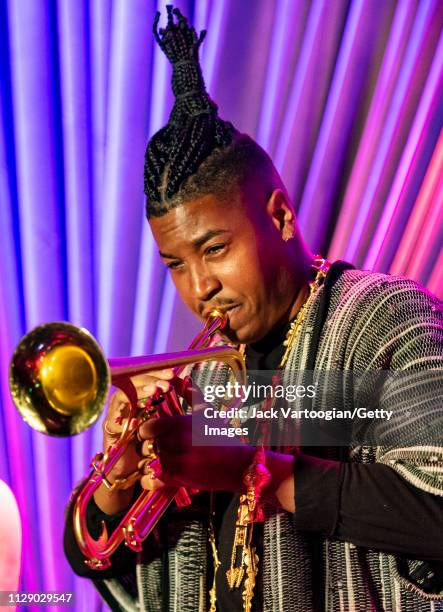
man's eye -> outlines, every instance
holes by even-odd
[[[177,261],[173,261],[166,264],[168,268],[168,269],[173,270],[179,269],[182,264],[182,263]]]
[[[216,254],[217,253],[224,249],[225,245],[226,244],[218,244],[207,248],[205,252],[208,255]]]

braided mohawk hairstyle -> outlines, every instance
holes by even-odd
[[[152,137],[146,148],[144,174],[144,189],[147,196],[146,217],[162,215],[183,201],[179,198],[173,198],[178,194],[188,178],[195,174],[202,163],[217,149],[227,147],[238,133],[231,123],[224,121],[218,117],[217,106],[207,94],[198,58],[198,51],[207,31],[202,31],[199,37],[179,10],[169,5],[167,9],[167,27],[157,31],[160,15],[158,11],[154,21],[154,37],[173,67],[172,86],[175,102],[167,124]],[[174,15],[178,20],[174,23]]]

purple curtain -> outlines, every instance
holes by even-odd
[[[86,471],[90,457],[101,447],[100,426],[69,440],[53,440],[32,431],[20,419],[8,395],[8,371],[11,354],[20,337],[34,326],[47,321],[68,320],[91,330],[108,356],[149,353],[185,347],[198,325],[181,305],[159,259],[144,217],[143,158],[147,139],[165,122],[171,107],[170,68],[152,38],[152,20],[158,7],[165,16],[164,0],[68,0],[49,2],[6,0],[0,4],[0,320],[0,477],[10,485],[18,499],[23,525],[22,590],[75,592],[77,611],[105,609],[87,581],[75,578],[63,556],[62,543],[64,509],[70,490]],[[439,0],[184,0],[175,3],[199,29],[209,29],[201,55],[208,90],[219,106],[220,115],[255,137],[272,156],[291,193],[309,247],[333,258],[347,259],[357,266],[411,276],[442,296],[443,138],[441,133],[443,110],[443,3]]]

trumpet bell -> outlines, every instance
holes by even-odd
[[[58,322],[39,326],[23,337],[13,356],[10,369],[10,389],[13,400],[25,421],[36,430],[54,436],[70,436],[82,432],[98,419],[106,403],[110,382],[110,374],[108,364],[97,342],[86,330],[64,322]]]

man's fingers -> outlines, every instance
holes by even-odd
[[[132,377],[131,378],[132,383],[137,387],[141,387],[152,382],[152,379],[164,380],[166,381],[171,379],[175,376],[172,368],[167,368],[169,369],[158,370],[143,374],[139,374]]]
[[[166,393],[170,388],[170,383],[165,380],[150,379],[149,381],[144,381],[135,387],[138,398],[145,398],[153,396],[158,389]],[[109,407],[109,412],[119,412],[130,404],[127,396],[122,390],[118,389],[111,395]]]
[[[130,409],[129,401],[127,396],[121,389],[117,389],[111,396],[107,416],[103,424],[103,429],[105,434],[112,437],[120,434],[123,428],[125,419],[127,419]],[[145,374],[134,376],[131,380],[135,387],[139,399],[152,397],[157,391],[164,392],[168,392],[171,386],[169,380],[174,377],[174,373],[172,369],[164,369]],[[162,377],[164,378],[156,378],[156,376]]]
[[[152,396],[159,389],[165,392],[169,391],[170,385],[169,380],[173,378],[174,374],[171,368],[167,370],[163,370],[135,376],[130,379],[136,389],[137,395],[140,398]],[[118,406],[119,403],[128,403],[128,397],[121,389],[117,389],[111,398],[111,404]]]
[[[191,425],[192,422],[190,415],[185,416],[169,416],[158,418],[151,418],[140,426],[138,430],[140,440],[148,440],[154,438],[159,438],[160,447],[165,446],[175,448],[181,447],[183,443],[189,444],[189,438],[192,432]]]
[[[116,409],[116,410],[119,408],[120,404],[126,404],[128,403],[128,399],[126,394],[122,391],[122,390],[118,389],[112,394],[110,402],[110,407]]]
[[[143,489],[149,490],[153,491],[161,488],[165,486],[165,484],[162,480],[158,479],[152,479],[150,475],[145,475],[140,478],[140,483]]]
[[[158,389],[166,393],[170,388],[170,383],[166,380],[155,380],[147,383],[142,386],[136,387],[138,397],[149,397],[153,395]]]
[[[162,418],[154,418],[150,419],[144,423],[139,427],[138,432],[139,438],[143,440],[147,440],[161,436],[172,430],[176,421],[176,417],[164,417]]]
[[[161,466],[160,462],[155,468],[153,463],[160,461],[157,459],[151,460],[144,458],[138,463],[138,469],[142,475],[140,481],[142,488],[149,490],[155,490],[164,486],[164,482],[162,479]]]

